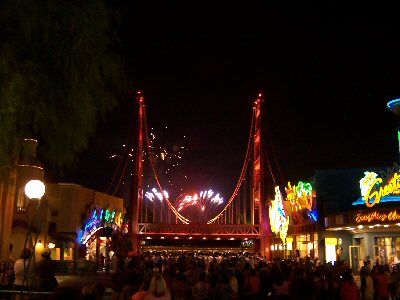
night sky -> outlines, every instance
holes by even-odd
[[[270,141],[284,178],[293,182],[310,178],[316,169],[390,166],[397,158],[398,149],[395,117],[386,106],[387,101],[400,97],[400,49],[398,19],[394,17],[394,8],[377,2],[360,6],[328,1],[309,3],[281,1],[253,1],[241,1],[240,5],[218,5],[205,2],[169,2],[137,5],[132,1],[122,1],[114,5],[122,7],[123,21],[119,29],[133,90],[141,89],[146,101],[149,127],[154,127],[156,132],[167,125],[172,141],[185,134],[188,150],[183,159],[182,173],[190,177],[190,189],[210,187],[222,192],[227,199],[238,179],[243,162],[248,136],[253,102],[260,91],[264,96]],[[78,169],[66,173],[62,181],[70,181],[104,192],[114,173],[115,163],[110,161],[109,156],[119,151],[121,145],[125,143],[132,111],[132,99],[126,99],[99,128],[87,152],[81,154]]]

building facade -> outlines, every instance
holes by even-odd
[[[369,259],[374,263],[394,265],[400,262],[400,177],[399,168],[397,164],[390,168],[338,170],[317,170],[315,175],[317,186],[317,192],[324,216],[323,249],[320,253],[324,260],[331,261],[340,259],[348,262],[354,272],[358,272],[364,261]]]

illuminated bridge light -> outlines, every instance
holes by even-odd
[[[369,228],[374,228],[374,226],[369,226]]]
[[[192,239],[191,235],[189,238],[190,239]]]
[[[145,238],[147,239],[152,239],[152,238],[148,236],[148,237]]]
[[[215,239],[217,240],[222,240],[219,238],[219,237]]]
[[[236,239],[232,237],[231,239],[230,237],[230,240],[234,240]]]
[[[358,228],[358,229],[362,229],[363,227],[363,225],[359,225]]]
[[[388,225],[382,225],[386,228],[390,226]]]
[[[179,237],[175,236],[174,239],[179,239]]]
[[[203,237],[203,240],[206,240],[206,237]]]
[[[161,239],[164,239],[166,237],[162,236]]]

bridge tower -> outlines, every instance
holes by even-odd
[[[144,157],[143,153],[144,123],[144,105],[144,98],[139,91],[135,99],[134,105],[138,108],[138,113],[135,126],[134,144],[134,163],[132,177],[130,202],[129,203],[129,234],[131,237],[134,254],[139,254],[141,247],[141,241],[139,235],[139,220],[141,219],[141,215],[143,195],[143,165]]]
[[[271,230],[270,226],[268,205],[267,186],[267,182],[266,177],[267,173],[265,169],[266,163],[266,154],[267,156],[264,130],[263,126],[263,101],[262,96],[260,93],[253,106],[255,117],[253,143],[253,173],[253,203],[254,207],[252,207],[252,222],[260,225],[260,232],[259,245],[257,245],[255,250],[259,252],[261,256],[265,256],[269,259],[270,258],[271,236]]]

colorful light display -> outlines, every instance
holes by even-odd
[[[286,199],[289,203],[291,207],[292,214],[292,219],[295,224],[302,222],[307,220],[318,221],[318,214],[316,209],[314,209],[314,196],[312,184],[308,182],[299,181],[297,185],[291,185],[290,181],[285,189],[287,197]]]
[[[396,202],[400,200],[399,193],[400,195],[400,175],[396,164],[394,169],[390,169],[387,173],[383,172],[384,177],[389,179],[384,179],[374,172],[364,172],[364,177],[360,181],[361,198],[351,204],[355,205],[364,204],[368,207],[372,207],[376,204],[383,202]],[[395,169],[397,171],[392,171]]]
[[[271,201],[271,204],[269,208],[269,213],[271,229],[274,233],[279,234],[280,238],[285,242],[287,234],[289,223],[289,216],[287,216],[284,210],[282,196],[278,185],[275,188],[275,200]]]
[[[285,189],[287,195],[287,199],[290,203],[293,211],[297,211],[303,208],[307,208],[308,210],[312,210],[313,208],[313,189],[311,183],[300,181],[299,181],[296,187],[296,185],[291,186],[290,182],[288,182],[288,186]]]
[[[224,203],[223,199],[219,193],[215,193],[210,189],[205,191],[191,195],[183,194],[178,198],[174,205],[178,212],[179,212],[186,216],[191,222],[198,223],[204,223],[216,215],[219,206]]]
[[[107,227],[111,227],[115,230],[118,229],[127,230],[126,226],[123,226],[124,220],[124,213],[121,211],[113,211],[106,209],[93,209],[90,219],[86,223],[80,235],[79,241],[84,245],[88,241],[93,234],[102,228]]]

